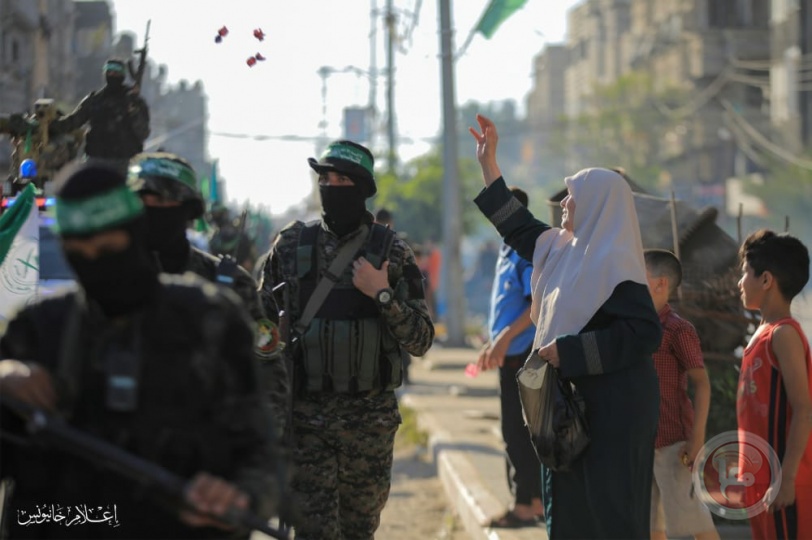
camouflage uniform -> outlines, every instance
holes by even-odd
[[[88,157],[105,159],[120,163],[126,168],[126,161],[143,150],[143,143],[150,133],[149,123],[150,119],[148,105],[139,95],[126,91],[113,91],[106,86],[100,90],[92,92],[86,96],[74,111],[68,115],[53,121],[50,129],[53,134],[69,133],[89,123],[90,127],[86,136],[85,152]]]
[[[232,222],[228,222],[217,228],[209,241],[209,247],[211,252],[216,255],[224,255],[228,254],[234,257],[241,266],[252,269],[258,258],[258,254],[254,242],[248,234],[241,232],[237,226]]]
[[[262,399],[253,358],[251,325],[233,292],[221,290],[188,273],[182,276],[161,275],[158,291],[150,297],[143,310],[113,320],[106,318],[96,304],[88,304],[79,290],[39,301],[25,308],[10,322],[0,344],[0,357],[36,362],[55,375],[74,380],[73,398],[60,403],[61,412],[68,414],[73,425],[156,463],[185,478],[203,469],[234,483],[251,497],[252,510],[263,516],[272,515],[278,495],[275,466],[277,454],[267,428],[270,420]],[[185,526],[175,514],[145,496],[145,486],[98,468],[95,464],[50,448],[7,446],[4,439],[0,463],[0,476],[16,479],[9,515],[16,516],[16,510],[29,511],[42,504],[102,506],[116,504],[119,528],[89,523],[68,528],[58,522],[31,527],[17,526],[17,519],[9,519],[11,537],[132,538],[222,538],[227,534],[218,528]],[[137,354],[140,362],[136,409],[124,412],[107,407],[105,366],[109,366],[113,348]],[[3,415],[2,428],[20,434],[19,418]],[[78,368],[65,370],[67,351],[72,351]],[[67,332],[74,320],[77,331]]]
[[[287,416],[289,388],[287,368],[278,348],[270,352],[263,351],[260,347],[256,347],[255,352],[260,368],[260,374],[268,394],[278,435],[284,433]],[[266,318],[278,326],[280,312],[272,298],[264,307],[259,297],[255,280],[241,267],[237,266],[233,277],[234,281],[229,287],[239,296],[251,317],[257,323]],[[191,246],[188,261],[184,270],[195,274],[211,282],[217,282],[217,273],[220,262],[219,258]]]
[[[288,414],[288,381],[286,367],[278,343],[278,307],[267,303],[267,312],[260,301],[255,280],[250,274],[231,259],[220,259],[191,246],[187,234],[187,221],[202,218],[206,206],[197,187],[197,176],[189,162],[174,154],[160,152],[140,154],[131,159],[127,182],[131,189],[150,202],[146,206],[147,226],[147,243],[161,271],[172,274],[191,272],[209,281],[233,290],[241,299],[250,316],[255,322],[256,341],[255,352],[274,417],[278,435],[283,432]],[[167,207],[155,207],[155,198],[174,204]],[[270,339],[276,330],[276,342]]]
[[[293,487],[297,514],[301,519],[293,520],[298,539],[372,538],[380,520],[380,513],[387,501],[390,486],[394,437],[401,421],[395,391],[373,391],[359,394],[326,392],[310,393],[294,390],[293,418],[294,472]],[[381,308],[380,315],[392,336],[411,354],[423,356],[433,342],[434,331],[419,281],[410,284],[406,297],[397,297],[388,308]],[[261,268],[260,295],[267,302],[275,285],[285,282],[288,287],[290,321],[298,321],[304,306],[299,301],[300,282],[297,276],[297,248],[303,223],[298,221],[283,228]],[[419,275],[412,250],[400,239],[396,239],[389,254],[389,281],[394,290],[407,276]],[[348,241],[352,233],[340,239],[322,223],[316,249],[325,269],[331,264],[340,245]],[[340,278],[340,284],[352,283],[352,268],[349,264]],[[301,386],[298,373],[295,389]],[[367,215],[366,222],[371,224],[372,216]]]
[[[20,115],[0,116],[0,132],[10,135],[13,148],[11,159],[12,177],[19,182],[20,164],[27,159],[33,159],[37,166],[37,177],[33,179],[38,187],[42,188],[45,182],[54,178],[58,171],[77,156],[84,140],[84,132],[79,129],[50,137],[49,127],[52,122],[63,115],[56,107],[53,99],[40,99],[35,102],[33,115]]]

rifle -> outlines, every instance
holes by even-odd
[[[237,259],[240,246],[242,242],[248,216],[248,211],[246,207],[241,213],[239,225],[237,235],[237,241],[230,255],[235,259]]]
[[[296,378],[294,373],[295,367],[293,343],[297,340],[291,337],[291,329],[289,295],[289,287],[287,282],[283,282],[272,288],[272,294],[275,300],[281,295],[282,299],[282,308],[279,312],[279,326],[280,342],[279,347],[287,369],[288,383],[286,430],[283,436],[287,451],[293,451],[293,404]],[[280,523],[286,527],[293,523],[296,517],[291,507],[284,507],[280,513]]]
[[[223,254],[217,268],[216,281],[229,285],[233,285],[235,276],[241,263],[237,260],[239,248],[240,248],[247,218],[247,208],[241,215],[237,235],[236,242],[230,253]]]
[[[57,447],[68,453],[98,465],[153,488],[152,495],[168,496],[178,508],[191,508],[185,500],[186,479],[152,462],[135,455],[105,441],[92,436],[71,426],[62,419],[54,417],[27,403],[7,395],[1,395],[0,404],[7,407],[25,421],[27,431],[34,440]],[[276,539],[285,540],[289,539],[288,531],[275,529],[269,526],[263,519],[247,510],[231,507],[224,516],[208,516],[242,530],[256,530]]]
[[[151,19],[147,22],[144,40],[144,45],[133,52],[139,55],[139,64],[136,70],[133,66],[132,60],[127,60],[128,68],[130,75],[134,81],[133,93],[139,94],[146,65],[146,59],[148,51],[148,44],[151,21]]]

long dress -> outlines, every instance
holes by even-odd
[[[660,343],[662,330],[648,290],[644,284],[627,281],[617,285],[610,297],[578,334],[559,336],[556,341],[560,360],[560,375],[574,384],[585,400],[591,440],[590,446],[567,473],[547,470],[542,487],[550,539],[616,539],[650,538],[650,504],[655,440],[659,413],[659,385],[652,358]],[[512,195],[501,178],[482,192],[475,201],[482,211],[494,224],[506,243],[527,259],[531,261],[537,237],[550,227],[537,219],[522,205],[511,201]]]

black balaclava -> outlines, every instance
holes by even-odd
[[[146,223],[144,217],[140,215],[131,220],[106,230],[122,229],[130,235],[129,246],[120,252],[100,254],[96,259],[89,259],[77,252],[66,252],[66,256],[88,298],[98,303],[108,317],[115,317],[135,311],[147,303],[158,289],[158,270],[151,257],[146,244]],[[83,165],[68,177],[58,196],[66,201],[86,199],[125,185],[123,176],[119,172],[102,165]]]
[[[157,207],[145,206],[147,229],[146,242],[149,250],[156,253],[160,262],[162,271],[170,273],[181,273],[185,268],[190,248],[190,244],[186,235],[187,224],[189,217],[188,209],[184,206],[166,207]]]
[[[124,77],[117,73],[109,71],[105,73],[105,77],[106,87],[111,91],[115,93],[121,93],[125,90],[124,81]]]
[[[157,286],[157,270],[146,248],[145,242],[141,239],[145,225],[142,217],[136,221],[120,228],[130,233],[131,242],[129,246],[120,252],[100,254],[96,259],[88,259],[78,253],[67,253],[66,257],[88,297],[99,304],[106,315],[111,318],[120,316],[137,310],[150,300]]]
[[[330,186],[321,185],[320,190],[322,205],[322,218],[330,230],[341,237],[357,229],[361,224],[366,214],[366,192],[359,185],[347,186]]]

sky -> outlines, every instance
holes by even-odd
[[[264,205],[277,215],[298,204],[312,192],[312,178],[306,159],[317,156],[317,138],[324,134],[329,140],[342,138],[342,108],[369,105],[373,79],[375,103],[382,126],[370,145],[380,164],[386,156],[387,140],[382,122],[387,116],[385,67],[386,59],[384,16],[386,0],[112,0],[116,32],[133,32],[140,47],[148,18],[151,22],[149,53],[154,62],[167,65],[169,83],[201,81],[208,98],[209,158],[218,160],[220,176],[226,180],[228,199],[238,204]],[[490,40],[476,33],[465,51],[460,51],[491,0],[451,0],[453,40],[458,56],[454,66],[455,103],[514,100],[524,115],[526,97],[532,86],[533,60],[546,44],[565,41],[567,11],[580,0],[530,0],[502,24]],[[398,17],[399,33],[405,37],[394,54],[394,107],[399,159],[405,161],[427,152],[442,128],[442,94],[438,0],[390,0]],[[260,52],[266,59],[249,68],[246,58]],[[223,25],[230,31],[219,45],[213,40]],[[373,64],[382,75],[371,78],[356,71],[370,72]],[[257,27],[266,34],[262,43],[251,35]],[[337,72],[323,78],[318,72],[323,66]],[[279,140],[293,136],[304,140]],[[353,71],[339,72],[349,65]]]

